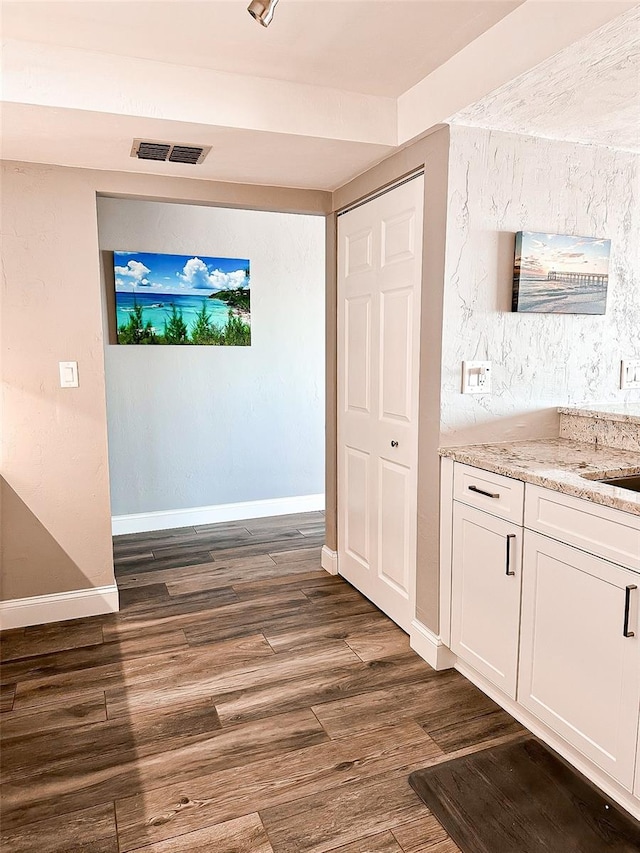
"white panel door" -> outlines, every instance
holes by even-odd
[[[521,638],[518,701],[627,789],[632,790],[637,743],[640,690],[640,618],[638,604],[638,574],[526,529],[524,547]]]
[[[407,632],[413,617],[413,591],[416,561],[418,384],[424,178],[420,176],[339,217],[338,224],[338,534],[339,572]]]
[[[520,618],[522,527],[461,503],[453,501],[453,536],[451,618],[451,648],[460,657],[497,686],[513,700],[516,696]]]

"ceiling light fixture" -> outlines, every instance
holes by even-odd
[[[267,27],[271,23],[278,0],[251,0],[247,10],[252,17],[259,22],[262,26]]]

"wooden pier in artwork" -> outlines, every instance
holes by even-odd
[[[548,272],[547,280],[554,281],[587,284],[595,284],[606,285],[608,282],[608,274],[581,273],[571,272],[560,272],[552,270]]]

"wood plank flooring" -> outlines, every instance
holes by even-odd
[[[205,853],[458,853],[457,847],[408,785],[409,772],[523,736],[519,725],[455,671],[435,672],[409,649],[408,637],[341,578],[330,576],[320,568],[320,548],[325,538],[322,513],[307,514],[116,537],[114,549],[121,613],[5,632],[1,637],[2,678],[0,728],[2,768],[1,848],[14,853]]]

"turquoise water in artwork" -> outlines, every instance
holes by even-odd
[[[144,324],[150,321],[157,334],[163,334],[165,321],[169,320],[171,313],[171,307],[174,303],[177,310],[182,312],[183,318],[190,332],[196,320],[196,316],[204,303],[212,325],[222,328],[227,321],[229,309],[225,302],[195,294],[139,293],[117,291],[116,295],[117,327],[127,324],[135,302],[143,308],[143,320]],[[243,318],[245,322],[249,323],[249,318]]]

